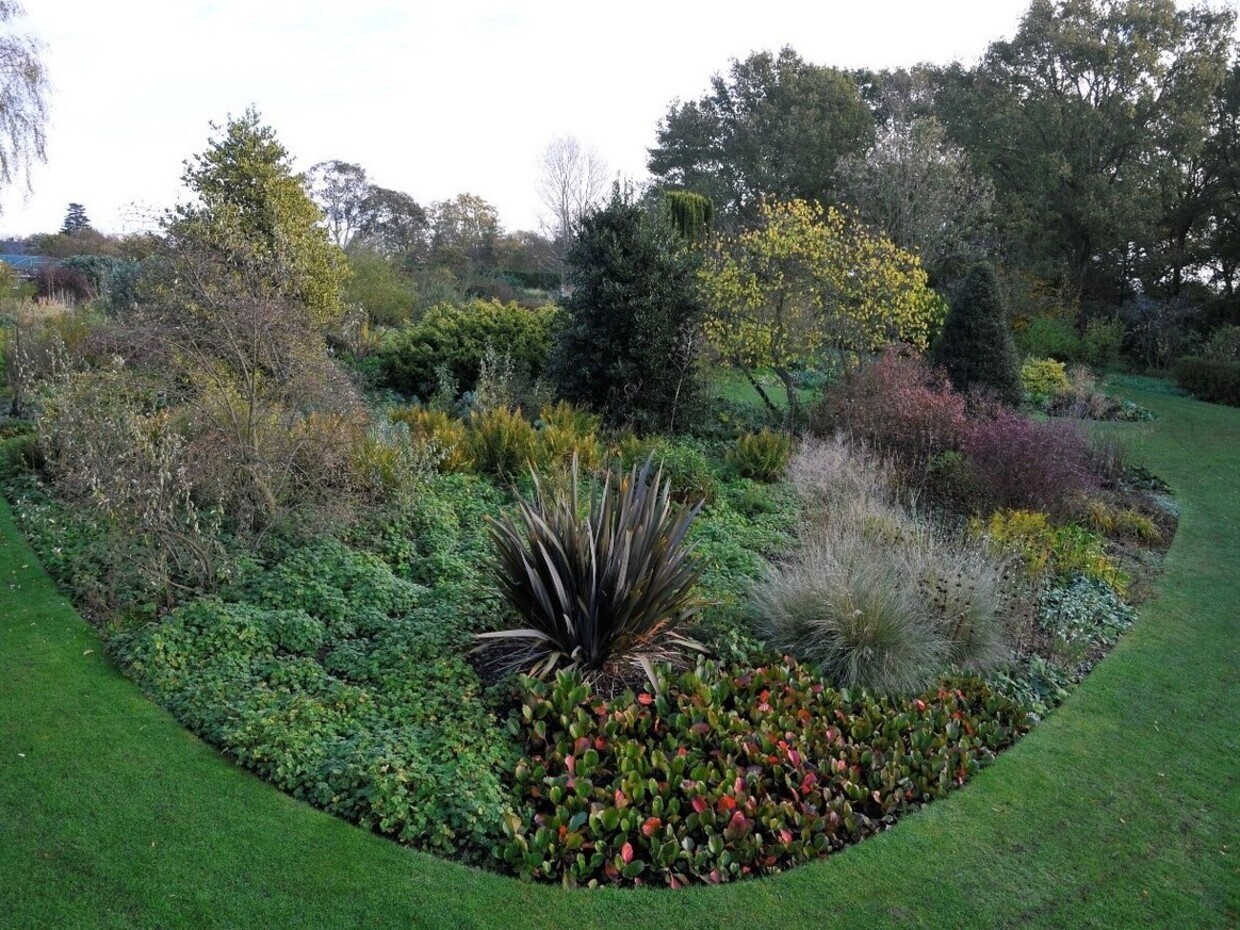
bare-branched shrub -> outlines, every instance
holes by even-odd
[[[941,453],[958,447],[967,430],[966,404],[964,397],[954,391],[943,374],[930,368],[921,357],[890,348],[877,360],[851,373],[827,391],[821,404],[812,415],[811,429],[819,435],[828,435],[838,430],[888,457],[906,482],[917,484],[930,459]]]
[[[219,510],[195,494],[189,450],[170,412],[150,409],[119,364],[108,369],[74,374],[59,381],[47,394],[37,423],[47,464],[61,494],[119,529],[123,538],[133,543],[123,554],[158,599],[171,600],[181,593],[204,589],[213,583],[223,557],[218,538]]]
[[[987,509],[1027,509],[1058,513],[1068,512],[1079,498],[1097,487],[1097,476],[1092,471],[1087,440],[1075,424],[1063,421],[1039,422],[1002,409],[990,419],[982,419],[973,424],[964,445],[964,451],[979,480],[978,486]]]
[[[172,230],[161,274],[153,279],[140,316],[186,411],[186,428],[195,481],[221,503],[240,531],[260,535],[289,509],[332,500],[349,486],[351,448],[364,437],[366,427],[357,391],[328,355],[321,325],[292,297],[271,258],[240,238],[226,248],[200,239],[191,225]]]
[[[473,394],[472,408],[475,412],[482,413],[501,408],[510,409],[518,403],[517,378],[513,359],[510,353],[497,350],[494,346],[488,345],[481,360],[478,379]]]

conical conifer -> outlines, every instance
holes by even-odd
[[[945,321],[943,330],[934,347],[932,361],[947,371],[953,385],[959,392],[983,391],[1011,404],[1019,403],[1021,396],[1017,353],[1007,312],[993,267],[980,262],[971,269]]]

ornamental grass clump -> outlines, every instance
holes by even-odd
[[[771,646],[820,668],[826,678],[840,688],[864,687],[882,693],[910,693],[923,686],[944,661],[943,641],[935,627],[924,618],[917,585],[885,552],[891,553],[884,541],[867,534],[829,529],[804,547],[796,562],[775,574],[755,594],[755,607],[762,620],[764,637]]]
[[[477,471],[510,479],[535,463],[541,451],[537,443],[537,435],[533,426],[520,411],[501,407],[472,415],[469,421],[466,447]]]
[[[565,401],[561,401],[555,405],[545,405],[540,409],[538,440],[545,461],[554,465],[568,466],[576,460],[585,471],[595,471],[603,464],[603,446],[599,439],[600,420],[598,416],[582,411]]]
[[[509,514],[490,522],[497,551],[492,573],[501,594],[526,622],[524,627],[481,634],[479,648],[493,656],[499,669],[523,671],[541,679],[558,669],[578,670],[591,681],[622,681],[633,667],[641,668],[652,681],[655,662],[674,661],[699,645],[677,631],[704,606],[693,591],[700,573],[685,538],[702,504],[681,507],[673,502],[669,481],[649,461],[619,478],[609,472],[600,493],[583,499],[576,462],[567,485],[550,489],[534,474],[535,498],[518,502],[516,518]]]
[[[837,439],[807,440],[789,464],[789,481],[803,503],[799,549],[761,584],[753,594],[753,609],[768,645],[816,666],[837,687],[863,687],[885,693],[910,693],[949,666],[981,672],[994,667],[1008,657],[1010,636],[1018,638],[1029,621],[1024,615],[1022,579],[1007,556],[927,524],[899,503],[890,468],[871,454]]]
[[[389,412],[389,420],[393,423],[404,424],[408,429],[410,442],[433,456],[438,470],[442,472],[458,472],[469,471],[474,464],[468,447],[468,432],[464,422],[443,411],[420,407],[396,408]]]

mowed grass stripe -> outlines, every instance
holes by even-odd
[[[962,791],[904,820],[895,830],[821,862],[768,880],[678,892],[578,892],[528,885],[405,850],[296,802],[235,767],[144,698],[102,655],[98,640],[53,587],[0,508],[0,928],[420,927],[979,927],[1235,927],[1240,913],[1240,793],[1236,770],[1240,757],[1240,410],[1137,391],[1131,397],[1161,414],[1154,423],[1108,426],[1176,489],[1184,515],[1155,597],[1120,645],[1058,712]]]

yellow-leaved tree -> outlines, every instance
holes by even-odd
[[[796,417],[795,372],[817,362],[827,350],[868,352],[898,341],[925,348],[935,325],[941,320],[945,304],[927,285],[927,276],[918,258],[840,211],[803,200],[763,204],[756,227],[717,240],[705,259],[699,278],[707,310],[704,325],[705,337],[726,362],[742,371],[773,411],[777,409],[755,375],[758,369],[769,368],[779,377],[787,393],[789,418]]]

